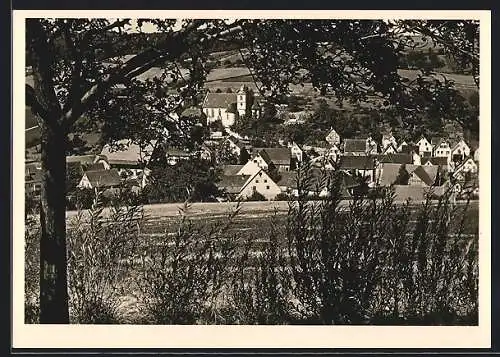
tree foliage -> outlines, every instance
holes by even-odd
[[[334,95],[340,106],[343,102],[374,101],[374,105],[395,108],[402,115],[402,125],[416,125],[424,114],[431,112],[443,118],[459,118],[464,125],[477,126],[477,117],[467,114],[467,105],[452,81],[425,70],[414,80],[403,79],[397,73],[398,57],[403,50],[414,47],[412,34],[420,34],[444,48],[444,53],[465,68],[469,68],[479,87],[479,25],[477,21],[393,20],[267,20],[257,19],[215,20],[193,19],[183,20],[137,19],[139,30],[146,21],[156,27],[158,35],[141,34],[127,37],[136,41],[131,48],[126,42],[114,41],[130,26],[130,19],[46,18],[31,18],[26,20],[26,62],[32,65],[33,86],[26,84],[26,102],[38,117],[42,135],[41,149],[43,177],[41,195],[41,290],[41,323],[64,323],[68,321],[66,277],[65,208],[64,190],[59,189],[65,186],[65,150],[70,132],[91,127],[105,133],[110,141],[125,135],[142,145],[156,140],[189,143],[190,125],[179,119],[186,106],[198,105],[207,73],[214,66],[208,65],[208,56],[221,41],[229,41],[234,48],[247,50],[241,58],[258,84],[260,94],[272,101],[277,101],[290,92],[290,84],[309,82],[321,93]],[[126,57],[122,55],[128,50],[141,49],[139,53]],[[144,73],[157,69],[159,73],[152,78]],[[83,122],[79,119],[85,114],[90,119]]]

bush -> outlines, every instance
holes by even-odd
[[[262,194],[255,190],[254,190],[252,194],[246,198],[246,201],[267,201],[267,199]]]
[[[68,284],[70,308],[70,318],[72,323],[89,324],[110,324],[123,322],[124,317],[120,310],[121,300],[125,294],[127,283],[126,279],[132,262],[131,258],[137,244],[142,220],[142,206],[131,206],[116,202],[110,207],[108,216],[104,214],[101,198],[103,193],[96,190],[93,202],[88,212],[89,217],[85,218],[82,211],[78,211],[77,215],[73,221],[69,224],[67,236],[68,246]]]
[[[134,285],[137,289],[137,298],[140,302],[139,308],[143,312],[144,323],[159,324],[181,324],[216,323],[220,321],[216,312],[217,301],[221,298],[222,287],[227,280],[229,262],[234,252],[235,245],[232,239],[225,234],[239,210],[239,206],[229,215],[225,224],[210,227],[206,225],[196,226],[192,220],[188,218],[189,206],[185,204],[177,230],[172,237],[164,236],[161,240],[142,249],[137,258],[140,262],[137,275],[134,280]]]
[[[281,192],[273,199],[276,201],[288,201],[292,199],[290,194],[283,192]]]

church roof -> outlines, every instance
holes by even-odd
[[[207,94],[203,102],[203,108],[223,108],[225,109],[233,103],[237,103],[237,94],[233,93],[207,93]]]

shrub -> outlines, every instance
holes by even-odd
[[[421,207],[394,204],[394,193],[388,190],[381,199],[357,196],[347,205],[340,205],[340,180],[336,173],[324,173],[322,180],[330,189],[329,198],[318,202],[309,202],[305,188],[309,186],[312,177],[308,172],[299,170],[299,196],[297,200],[290,202],[287,224],[287,240],[292,272],[295,323],[324,324],[409,323],[453,324],[463,320],[473,321],[477,315],[477,237],[470,238],[463,233],[467,207],[459,208],[450,203],[448,191],[435,205],[429,198]],[[416,216],[416,224],[410,224],[411,218]]]
[[[150,244],[142,249],[138,258],[140,262],[134,282],[140,309],[143,313],[145,323],[160,324],[193,324],[206,322],[213,323],[218,323],[218,316],[216,312],[217,301],[221,296],[221,288],[225,282],[228,272],[228,264],[234,252],[234,243],[230,236],[225,234],[239,210],[239,206],[229,215],[225,224],[221,225],[195,225],[193,221],[187,217],[190,206],[186,205],[181,211],[182,215],[175,233],[171,236],[165,235],[155,244]]]
[[[105,214],[101,199],[102,191],[95,190],[93,203],[88,212],[88,217],[84,218],[84,212],[80,210],[75,218],[69,225],[67,234],[68,250],[68,283],[71,323],[101,324],[120,323],[123,319],[120,310],[121,299],[125,294],[127,283],[126,279],[131,263],[132,255],[135,250],[142,220],[142,207],[125,205],[120,202],[115,201],[113,206],[109,208],[109,213]]]
[[[291,199],[291,195],[287,194],[289,193],[281,192],[273,199],[276,201],[289,201]]]
[[[37,216],[31,215],[25,218],[25,298],[24,302],[25,310],[25,315],[24,319],[26,324],[35,324],[39,322],[39,273],[40,259],[39,246],[40,230],[39,217]],[[32,215],[34,212],[30,212]]]
[[[289,315],[290,309],[290,278],[288,262],[284,253],[283,244],[284,226],[280,225],[275,214],[265,226],[266,238],[262,247],[255,247],[256,239],[249,238],[237,262],[231,285],[233,309],[231,316],[235,323],[242,324],[259,324],[263,325],[274,324],[284,324],[291,320]]]
[[[266,197],[264,196],[256,190],[254,190],[252,194],[246,198],[246,201],[267,201]]]

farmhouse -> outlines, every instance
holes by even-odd
[[[256,163],[262,168],[266,170],[274,168],[281,172],[284,171],[289,171],[291,167],[291,152],[289,148],[281,147],[274,147],[270,148],[254,148],[253,150],[256,154],[252,160]]]
[[[455,175],[459,173],[466,173],[466,172],[474,174],[478,172],[478,166],[475,161],[471,158],[469,158],[459,166],[458,166],[454,172],[454,176]]]
[[[339,165],[339,169],[347,172],[353,175],[360,175],[364,177],[368,177],[370,181],[368,182],[373,182],[375,179],[376,159],[371,156],[351,156],[345,155],[340,157]]]
[[[89,171],[85,172],[78,186],[80,188],[87,188],[91,189],[96,188],[114,188],[120,186],[121,182],[121,179],[117,169],[108,169],[110,170],[93,171]]]
[[[447,139],[436,137],[431,139],[431,144],[433,147],[433,156],[436,157],[440,157],[447,158],[450,162],[451,158],[451,151],[450,144]]]
[[[418,152],[421,157],[428,157],[432,156],[432,146],[430,142],[423,136],[422,136],[416,144],[418,147]]]
[[[469,145],[462,139],[453,145],[453,146],[451,150],[451,157],[453,161],[457,161],[462,162],[465,158],[470,156],[471,152]]]
[[[397,146],[398,148],[397,142],[395,138],[392,134],[384,134],[381,141],[382,149],[383,152],[387,152],[389,150],[387,149],[393,148],[390,150],[396,150],[397,152]]]
[[[341,139],[338,133],[331,127],[330,130],[325,139],[330,145],[340,145]]]
[[[377,153],[377,143],[370,137],[365,138],[355,139],[344,139],[344,154],[355,155],[368,155]]]
[[[281,191],[280,187],[274,182],[264,170],[259,169],[259,171],[252,175],[227,175],[222,176],[220,181],[216,184],[218,188],[226,193],[231,197],[236,199],[240,198],[244,199],[252,196],[256,191],[269,200],[274,199]]]

